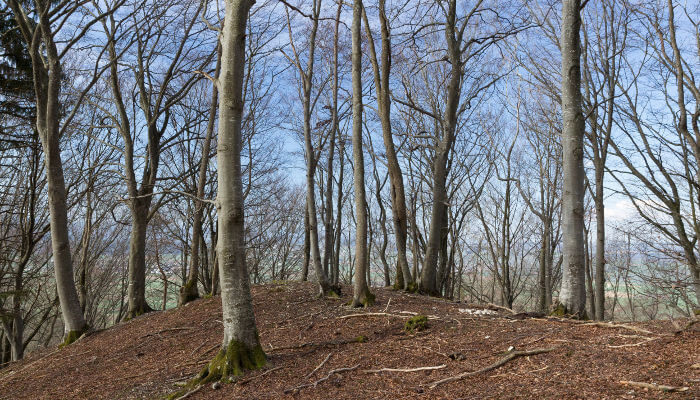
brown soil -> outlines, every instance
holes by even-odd
[[[268,357],[268,365],[216,390],[208,385],[189,397],[193,399],[281,399],[393,399],[572,398],[621,399],[644,398],[700,398],[700,323],[677,335],[670,321],[634,324],[654,334],[552,319],[511,319],[508,312],[499,311],[498,315],[469,315],[458,310],[470,306],[375,288],[377,303],[369,309],[347,309],[350,287],[341,299],[317,299],[315,284],[290,284],[253,287],[256,314],[261,340]],[[200,300],[173,311],[152,313],[86,337],[69,347],[32,353],[27,359],[0,370],[0,399],[159,398],[178,389],[175,384],[193,377],[217,352],[221,339],[220,298]],[[515,351],[554,347],[552,352],[513,359],[501,367],[430,389],[431,382],[465,372],[478,370],[501,359],[512,345]],[[684,393],[669,393],[620,384],[620,380],[689,387]],[[410,312],[429,316],[427,329],[410,335],[402,329]],[[412,368],[444,365],[444,368],[411,372],[366,372],[383,368]],[[287,389],[321,380],[332,370],[358,366],[355,370],[335,373],[322,382],[284,394]],[[391,315],[338,318],[345,315],[368,312],[387,313]],[[328,359],[314,374],[306,377],[330,355]],[[366,343],[353,340],[365,335]]]

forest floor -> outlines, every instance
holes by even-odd
[[[534,398],[561,399],[578,398],[613,399],[700,398],[700,323],[674,334],[678,326],[685,327],[689,321],[661,321],[611,326],[549,318],[532,318],[504,311],[375,288],[377,303],[368,309],[348,309],[351,287],[338,299],[317,299],[315,285],[292,283],[253,287],[253,295],[260,338],[269,360],[265,368],[214,389],[209,384],[187,397],[193,399],[431,399]],[[220,298],[199,300],[179,309],[151,313],[88,336],[63,349],[50,349],[30,353],[26,359],[0,370],[0,399],[97,399],[160,398],[179,389],[177,384],[194,376],[217,352],[222,338]],[[428,316],[428,329],[408,334],[403,324],[415,314]],[[499,367],[433,386],[439,380],[482,369],[507,358],[511,359]],[[672,386],[685,391],[668,393],[655,388],[644,388],[626,381]],[[511,358],[519,352],[540,349],[547,352]],[[425,368],[415,371],[377,370]]]

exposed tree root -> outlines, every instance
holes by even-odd
[[[91,329],[88,325],[84,325],[86,326],[81,330],[76,330],[67,332],[64,338],[64,341],[59,345],[59,349],[69,345],[78,341],[92,333]]]
[[[654,337],[652,338],[647,338],[644,340],[640,342],[630,344],[614,345],[609,345],[606,347],[613,348],[619,348],[634,347],[643,345],[652,341],[660,339],[660,337]]]
[[[484,368],[470,372],[466,372],[440,380],[431,383],[427,386],[432,389],[442,384],[460,380],[467,377],[487,372],[500,367],[513,359],[524,356],[529,356],[553,351],[555,348],[540,348],[532,350],[516,351],[510,353],[505,357],[494,363]]]
[[[225,350],[220,350],[218,354],[201,371],[196,377],[189,381],[183,389],[168,396],[167,399],[179,399],[201,386],[212,382],[221,381],[230,378],[242,375],[247,371],[262,369],[266,362],[266,356],[260,345],[252,349],[243,343],[232,339]]]
[[[355,365],[355,366],[347,368],[341,368],[332,370],[324,377],[316,381],[311,383],[303,384],[291,388],[283,390],[285,394],[296,392],[304,388],[311,387],[315,387],[319,384],[327,380],[334,374],[344,372],[352,371],[358,368],[360,364]]]
[[[684,387],[686,386],[681,387],[662,385],[657,384],[653,383],[637,382],[631,381],[620,381],[621,384],[630,386],[641,387],[641,388],[657,390],[665,392],[684,392],[689,390],[689,387]]]

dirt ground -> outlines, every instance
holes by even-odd
[[[369,309],[348,309],[351,288],[347,287],[341,299],[317,299],[315,284],[294,284],[255,286],[253,292],[260,338],[269,360],[266,367],[216,389],[208,385],[188,397],[192,399],[538,399],[617,399],[700,398],[700,323],[678,334],[670,321],[634,324],[634,329],[552,319],[530,318],[473,306],[375,288],[377,303]],[[152,313],[83,338],[67,348],[38,351],[0,371],[0,399],[108,399],[159,398],[178,389],[178,384],[192,377],[217,353],[222,337],[220,299],[216,297],[194,302],[180,309]],[[439,380],[482,369],[517,351],[548,350],[540,354],[513,358],[500,367],[432,387]],[[404,332],[404,323],[415,314],[428,315],[428,329],[412,333]],[[682,392],[668,393],[624,383],[624,380],[688,388]],[[386,368],[423,370],[411,371],[376,371]],[[675,321],[681,326],[688,321]]]

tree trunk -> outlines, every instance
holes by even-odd
[[[310,260],[310,233],[308,213],[308,196],[305,203],[304,216],[304,240],[303,257],[302,274],[301,281],[304,282],[308,280],[308,276]]]
[[[241,150],[241,127],[244,105],[242,92],[244,71],[246,26],[249,11],[253,2],[249,0],[227,0],[226,5],[225,23],[223,27],[221,73],[219,82],[220,98],[217,153],[218,189],[217,199],[218,217],[218,251],[219,271],[221,279],[223,328],[224,332],[221,351],[210,363],[202,379],[206,382],[220,379],[228,375],[240,375],[247,369],[258,369],[264,366],[266,358],[259,341],[252,301],[246,258],[243,197],[240,154]]]
[[[563,125],[562,131],[563,161],[563,197],[562,201],[563,271],[562,282],[559,298],[558,313],[581,318],[586,318],[586,301],[583,227],[584,208],[583,204],[584,194],[583,139],[585,125],[582,110],[580,58],[581,51],[579,34],[581,22],[580,15],[580,0],[564,0],[562,14],[561,50],[562,56],[562,103]]]
[[[146,251],[146,238],[148,223],[148,211],[150,207],[150,201],[145,201],[145,199],[140,198],[132,200],[132,223],[129,246],[128,303],[128,310],[125,318],[133,318],[153,310],[147,303],[145,297],[146,265],[145,257]]]
[[[438,145],[436,147],[433,162],[433,202],[431,212],[431,221],[425,259],[421,273],[420,291],[429,295],[440,296],[437,279],[437,265],[439,248],[443,229],[446,223],[444,216],[447,203],[446,181],[448,173],[447,164],[451,147],[454,140],[457,121],[457,111],[460,101],[462,76],[461,43],[461,36],[464,31],[456,32],[456,18],[457,9],[456,0],[451,0],[445,24],[445,36],[447,44],[448,59],[451,65],[450,80],[448,85],[443,127]]]
[[[198,287],[198,282],[200,266],[200,242],[203,237],[203,219],[204,203],[198,199],[203,199],[209,162],[210,149],[213,133],[217,107],[218,91],[217,85],[213,84],[212,95],[206,134],[202,147],[202,156],[200,161],[195,204],[195,210],[193,220],[193,232],[191,240],[191,254],[190,259],[189,274],[185,283],[181,288],[178,303],[180,306],[199,298]],[[216,66],[215,79],[218,78],[221,61],[220,52]]]
[[[342,235],[342,216],[343,194],[344,169],[345,163],[345,138],[340,138],[339,156],[340,166],[338,185],[338,190],[336,211],[337,215],[335,220],[336,224],[334,243],[335,244],[334,257],[332,268],[332,278],[331,283],[335,286],[339,285],[340,273],[340,251]]]
[[[352,307],[371,306],[374,301],[374,295],[370,293],[367,283],[368,266],[368,257],[367,236],[368,230],[366,193],[365,192],[365,176],[363,151],[362,100],[361,60],[362,59],[361,46],[361,32],[362,0],[354,0],[353,7],[353,16],[351,29],[352,33],[352,111],[353,117],[352,136],[354,171],[353,175],[356,221],[354,281]]]
[[[391,187],[390,192],[391,196],[393,221],[397,251],[397,265],[395,287],[407,290],[413,288],[413,282],[407,259],[407,212],[403,177],[393,140],[391,124],[391,97],[389,83],[391,64],[391,39],[385,7],[386,0],[379,0],[379,16],[381,27],[381,66],[379,65],[366,13],[363,8],[363,18],[365,22],[366,30],[369,37],[370,60],[373,67],[375,84],[377,91],[377,102],[379,118],[381,122],[383,138]]]

